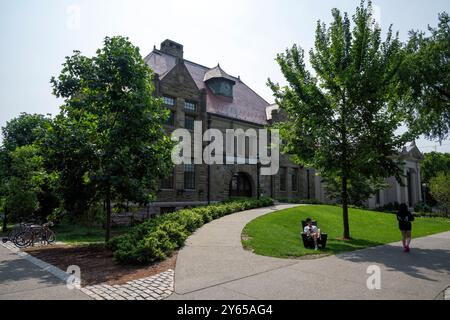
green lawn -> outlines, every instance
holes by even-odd
[[[105,231],[102,227],[96,226],[89,227],[81,225],[71,224],[66,222],[55,226],[51,228],[56,234],[56,240],[67,243],[76,244],[104,243],[105,235]],[[131,227],[124,227],[113,227],[111,231],[111,236],[113,237],[125,233],[130,230]],[[8,233],[3,233],[0,228],[0,237],[6,237]],[[14,225],[10,224],[8,227],[8,232],[12,229]]]
[[[250,222],[244,229],[242,242],[245,247],[253,250],[257,254],[276,257],[298,257],[310,254],[315,254],[319,252],[309,249],[305,249],[300,236],[301,228],[301,221],[311,217],[316,220],[321,231],[328,234],[327,248],[319,253],[333,254],[346,251],[350,251],[384,244],[401,240],[401,237],[395,215],[391,214],[357,209],[349,209],[350,232],[352,239],[347,241],[339,240],[343,235],[342,218],[342,208],[337,206],[315,205],[306,205],[279,211],[262,216]],[[420,237],[450,230],[450,220],[442,218],[416,218],[413,224],[413,237]]]
[[[56,240],[64,242],[73,244],[94,243],[99,243],[104,242],[105,236],[105,230],[100,227],[89,227],[78,225],[65,224],[61,224],[51,228],[56,233]],[[129,227],[113,227],[112,230],[112,237],[126,232],[131,228]]]

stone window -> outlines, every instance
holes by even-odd
[[[191,101],[185,101],[184,106],[185,110],[190,111],[191,111],[195,112],[196,110],[196,103]]]
[[[167,96],[163,96],[163,103],[167,106],[174,106],[175,104],[175,99],[171,97]]]
[[[287,169],[284,167],[280,167],[279,172],[280,180],[280,191],[286,191],[287,189],[287,179],[286,181]]]
[[[185,128],[189,130],[194,130],[194,127],[195,117],[189,116],[185,116]]]
[[[195,165],[193,164],[185,164],[184,167],[184,189],[191,189],[189,190],[195,189]]]
[[[161,189],[173,189],[174,187],[174,172],[173,169],[169,176],[166,177],[161,180]]]
[[[296,192],[297,190],[298,192],[298,170],[297,168],[293,168],[292,170],[291,181],[292,187],[292,191]]]

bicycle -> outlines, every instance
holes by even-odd
[[[33,246],[36,241],[47,243],[45,244],[50,244],[55,242],[56,241],[56,237],[54,233],[50,228],[50,226],[53,226],[53,223],[49,222],[47,223],[46,223],[41,226],[32,226],[33,235],[32,239],[32,244]]]
[[[25,231],[26,228],[32,225],[32,223],[27,223],[21,222],[21,223],[14,225],[12,229],[7,235],[6,237],[2,238],[2,242],[5,243],[9,241],[13,242],[13,244],[15,240],[18,235]]]
[[[10,235],[8,236],[9,240],[13,242],[17,247],[22,248],[30,246],[34,246],[35,242],[43,242],[46,244],[50,244],[56,241],[56,237],[54,233],[50,228],[53,224],[51,222],[40,225],[29,223],[22,223],[16,228],[12,230]]]

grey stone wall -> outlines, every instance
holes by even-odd
[[[205,91],[198,89],[181,59],[179,59],[178,64],[166,75],[161,79],[156,75],[155,80],[156,95],[161,96],[167,95],[175,99],[175,106],[171,108],[175,113],[175,127],[165,126],[168,135],[176,128],[183,128],[186,114],[193,116],[198,120],[202,120],[203,132],[208,128],[208,115],[206,111],[206,98]],[[158,192],[156,203],[151,207],[151,212],[157,212],[160,207],[173,207],[177,209],[191,205],[205,204],[208,199],[208,165],[195,165],[195,190],[184,190],[184,167],[180,165],[175,167],[174,184],[173,189],[163,189]],[[260,176],[260,185],[261,195],[276,198],[307,198],[307,170],[293,163],[288,155],[280,155],[280,165],[287,168],[287,191],[281,191],[279,187],[280,178],[278,174],[274,176]],[[210,169],[210,201],[222,201],[229,198],[229,189],[232,176],[237,173],[242,172],[248,176],[252,187],[252,196],[257,197],[257,166],[253,164],[236,164],[232,165],[212,165]],[[209,127],[221,130],[225,137],[225,129],[235,129],[240,128],[244,130],[252,128],[258,131],[262,126],[247,122],[215,115],[209,115]],[[298,169],[298,184],[297,191],[292,191],[291,174],[294,168]],[[184,109],[185,100],[197,102],[197,112],[189,112]],[[314,198],[314,185],[313,170],[310,174],[310,198]]]

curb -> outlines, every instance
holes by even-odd
[[[169,269],[149,277],[129,281],[121,285],[109,285],[105,283],[78,288],[75,288],[89,297],[95,300],[162,300],[170,296],[174,291],[174,275],[175,273],[173,269]],[[71,275],[55,266],[41,260],[27,253],[22,251],[11,243],[0,243],[5,248],[44,270],[52,274],[66,283]]]
[[[55,266],[41,260],[27,253],[22,251],[13,245],[9,245],[8,243],[1,243],[1,245],[13,253],[14,253],[35,265],[48,272],[52,274],[62,281],[67,282],[67,280],[70,276],[70,274],[62,270]]]

